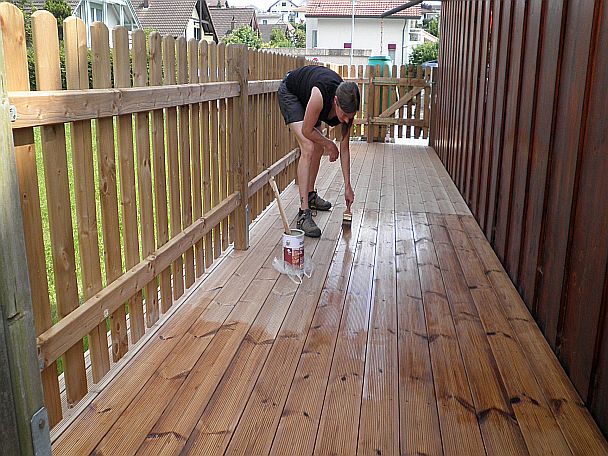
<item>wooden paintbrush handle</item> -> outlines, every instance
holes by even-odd
[[[284,227],[285,233],[290,235],[291,231],[287,218],[282,205],[278,188],[273,176],[271,176],[269,181],[275,195],[280,214]]]

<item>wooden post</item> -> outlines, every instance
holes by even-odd
[[[375,105],[375,87],[374,83],[375,71],[375,66],[368,65],[368,75],[369,81],[368,88],[367,121],[366,125],[367,143],[373,143],[375,136],[375,130],[372,126],[372,119],[374,115]]]
[[[233,179],[234,191],[240,192],[241,200],[234,214],[235,226],[235,250],[245,250],[249,248],[248,196],[248,184],[249,178],[247,174],[249,153],[248,98],[248,51],[246,46],[242,45],[230,46],[229,61],[229,74],[232,79],[239,82],[241,89],[239,96],[234,99],[234,111],[232,128],[234,143],[232,150],[231,169]]]
[[[0,247],[2,251],[0,258],[0,314],[1,318],[0,341],[0,356],[3,374],[11,378],[7,384],[3,379],[0,389],[0,427],[2,431],[0,442],[0,454],[14,454],[15,449],[22,454],[51,454],[48,418],[43,405],[43,392],[37,356],[31,294],[26,257],[24,233],[9,108],[9,103],[7,94],[2,37],[0,32]],[[32,419],[35,415],[41,421],[36,423],[36,434],[32,434]]]

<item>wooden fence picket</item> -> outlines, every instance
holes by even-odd
[[[191,176],[190,145],[190,106],[188,105],[178,106],[179,165],[180,169],[182,225],[183,230],[192,224],[192,199]],[[188,79],[188,68],[187,43],[183,36],[176,39],[177,51],[177,84],[186,84]],[[189,248],[184,255],[185,273],[185,285],[188,289],[194,282],[195,278],[194,255],[194,248]]]
[[[72,146],[78,232],[83,288],[83,298],[87,300],[103,288],[100,262],[96,208],[91,122],[87,120],[71,123],[71,142]],[[71,16],[64,21],[64,36],[67,89],[89,89],[87,57],[86,26],[81,19]],[[97,384],[110,368],[106,322],[104,319],[88,336],[93,382]]]
[[[123,229],[125,265],[127,270],[139,263],[140,259],[136,191],[135,179],[133,133],[133,119],[131,113],[117,117],[117,129],[119,153],[120,189]],[[131,87],[131,73],[129,53],[129,39],[127,30],[123,27],[118,27],[113,30],[114,55],[113,62],[114,86],[122,88]],[[137,292],[128,302],[131,339],[133,343],[137,342],[143,335],[145,331],[143,308],[143,296],[141,292]]]
[[[180,187],[179,170],[179,157],[178,152],[179,148],[177,111],[176,107],[166,108],[165,114],[166,116],[166,130],[168,162],[170,211],[170,216],[171,238],[176,236],[182,231],[181,218]],[[163,51],[164,85],[172,85],[176,84],[175,40],[172,36],[165,36],[163,39]],[[175,300],[182,296],[184,291],[183,264],[183,258],[180,256],[173,264],[172,268],[173,278],[173,295]]]
[[[163,109],[152,111],[152,146],[153,152],[154,196],[156,221],[157,249],[168,243],[169,238],[167,194],[166,159],[165,143],[164,118]],[[153,32],[150,36],[150,55],[149,59],[150,73],[150,86],[162,86],[162,38],[158,32]],[[171,272],[170,268],[162,271],[160,275],[160,306],[163,313],[167,312],[172,304]]]
[[[201,115],[202,147],[202,179],[203,201],[203,215],[211,209],[212,205],[211,168],[210,129],[210,102],[203,102],[201,109]],[[206,83],[209,79],[209,54],[208,43],[202,40],[199,46],[199,65],[200,83]],[[204,238],[205,267],[209,267],[213,261],[213,235],[210,231]]]
[[[145,258],[154,252],[155,248],[152,176],[150,153],[150,120],[149,111],[135,114],[137,157],[137,180],[139,192],[141,247],[142,258]],[[145,34],[143,30],[137,30],[132,33],[132,64],[133,86],[138,87],[148,86],[148,72],[147,68],[148,58]],[[156,278],[145,286],[146,320],[146,324],[149,328],[159,319],[158,289]]]
[[[220,186],[219,181],[220,177],[219,170],[219,123],[218,100],[211,102],[210,116],[211,118],[210,126],[211,125],[211,185],[212,207],[216,207],[220,201]],[[212,42],[208,48],[210,82],[218,82],[218,51],[216,43]],[[221,240],[220,227],[216,226],[213,230],[213,258],[216,259],[221,255]]]
[[[122,256],[120,239],[116,167],[116,158],[114,146],[113,118],[99,118],[96,123],[96,134],[99,174],[99,184],[102,214],[103,240],[105,254],[106,286],[122,275]],[[93,88],[111,88],[109,52],[109,33],[107,27],[101,23],[95,23],[91,28],[92,73],[93,77]],[[110,316],[113,360],[116,362],[121,359],[128,350],[128,340],[126,320],[126,308],[121,306]]]
[[[227,107],[226,100],[218,100],[219,110],[219,146],[218,150],[219,160],[219,202],[223,201],[227,196],[227,182],[228,178],[227,165],[227,123]],[[226,44],[220,43],[217,48],[218,54],[218,81],[226,81]],[[221,248],[223,252],[228,246],[228,218],[221,222]]]
[[[75,259],[72,218],[70,203],[65,131],[63,124],[42,127],[41,132],[49,222],[58,314],[61,319],[78,307],[79,301]],[[35,55],[37,89],[42,90],[61,90],[59,47],[56,19],[48,12],[41,9],[32,15],[33,40]],[[88,391],[85,368],[83,343],[80,339],[75,345],[68,349],[64,356],[64,373],[68,405],[76,404]]]
[[[201,104],[197,103],[190,106],[190,143],[192,174],[192,206],[193,220],[198,220],[202,215],[202,208],[201,149],[200,120]],[[190,39],[187,44],[188,50],[188,67],[189,71],[188,78],[189,83],[199,83],[198,44],[196,39]],[[202,239],[195,244],[195,273],[197,278],[201,276],[205,270],[204,259],[203,241]]]

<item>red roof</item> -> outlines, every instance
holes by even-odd
[[[350,17],[352,14],[352,0],[309,0],[307,4],[306,17]],[[356,0],[355,5],[355,17],[379,17],[384,13],[394,8],[405,4],[407,0]],[[419,5],[401,11],[392,16],[402,18],[406,17],[417,18],[421,16],[421,9]]]

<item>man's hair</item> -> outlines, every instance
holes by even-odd
[[[360,107],[360,93],[357,84],[351,81],[342,81],[336,89],[336,95],[339,107],[346,113],[351,114],[357,112]]]

